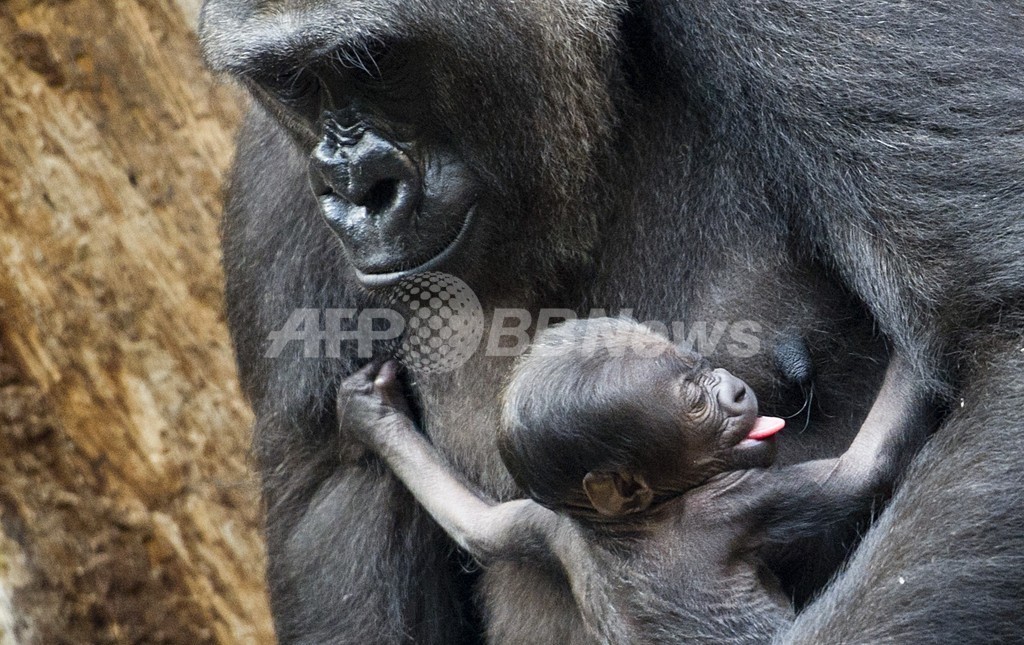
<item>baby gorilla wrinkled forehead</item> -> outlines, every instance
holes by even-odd
[[[770,465],[776,452],[772,436],[783,426],[783,420],[757,416],[757,399],[747,384],[723,369],[713,369],[702,356],[676,348],[669,340],[634,321],[619,317],[569,321],[542,331],[517,365],[505,393],[499,446],[503,460],[519,486],[540,504],[583,517],[613,519],[644,511],[656,501],[680,494],[723,472]]]

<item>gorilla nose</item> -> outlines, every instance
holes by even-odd
[[[340,146],[328,141],[321,142],[314,152],[314,163],[320,180],[316,189],[321,196],[335,194],[353,205],[365,208],[366,214],[380,225],[401,224],[411,216],[417,207],[421,194],[421,184],[418,170],[409,157],[394,145],[373,132],[367,132],[351,145]]]
[[[723,369],[713,370],[718,378],[719,384],[717,392],[717,397],[724,413],[733,416],[741,416],[747,414],[756,414],[757,407],[756,397],[745,382]]]

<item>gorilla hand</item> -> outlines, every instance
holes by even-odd
[[[354,442],[376,451],[385,443],[385,439],[392,433],[406,431],[416,431],[409,405],[398,379],[398,364],[392,360],[382,364],[375,362],[368,364],[345,379],[340,385],[337,401],[337,414],[342,435],[342,456],[347,460],[358,459],[366,453],[362,450],[354,450]]]

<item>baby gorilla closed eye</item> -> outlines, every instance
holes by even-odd
[[[861,509],[891,487],[901,466],[927,435],[928,418],[920,413],[904,362],[894,357],[874,407],[847,452],[841,456],[770,470],[783,420],[757,416],[757,397],[743,381],[696,355],[679,351],[668,341],[631,320],[606,318],[566,323],[543,332],[519,362],[504,396],[498,448],[511,474],[532,499],[494,504],[475,494],[449,472],[407,414],[394,363],[367,366],[343,382],[338,401],[341,426],[378,454],[450,536],[478,560],[517,559],[563,570],[589,633],[602,643],[717,642],[763,642],[792,619],[793,609],[763,565],[768,553]]]

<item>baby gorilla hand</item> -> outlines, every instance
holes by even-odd
[[[392,360],[383,364],[371,363],[346,378],[340,385],[337,402],[337,413],[342,436],[375,450],[381,449],[390,434],[397,431],[414,429],[409,407],[398,380],[398,364]],[[343,452],[350,448],[343,442]]]

